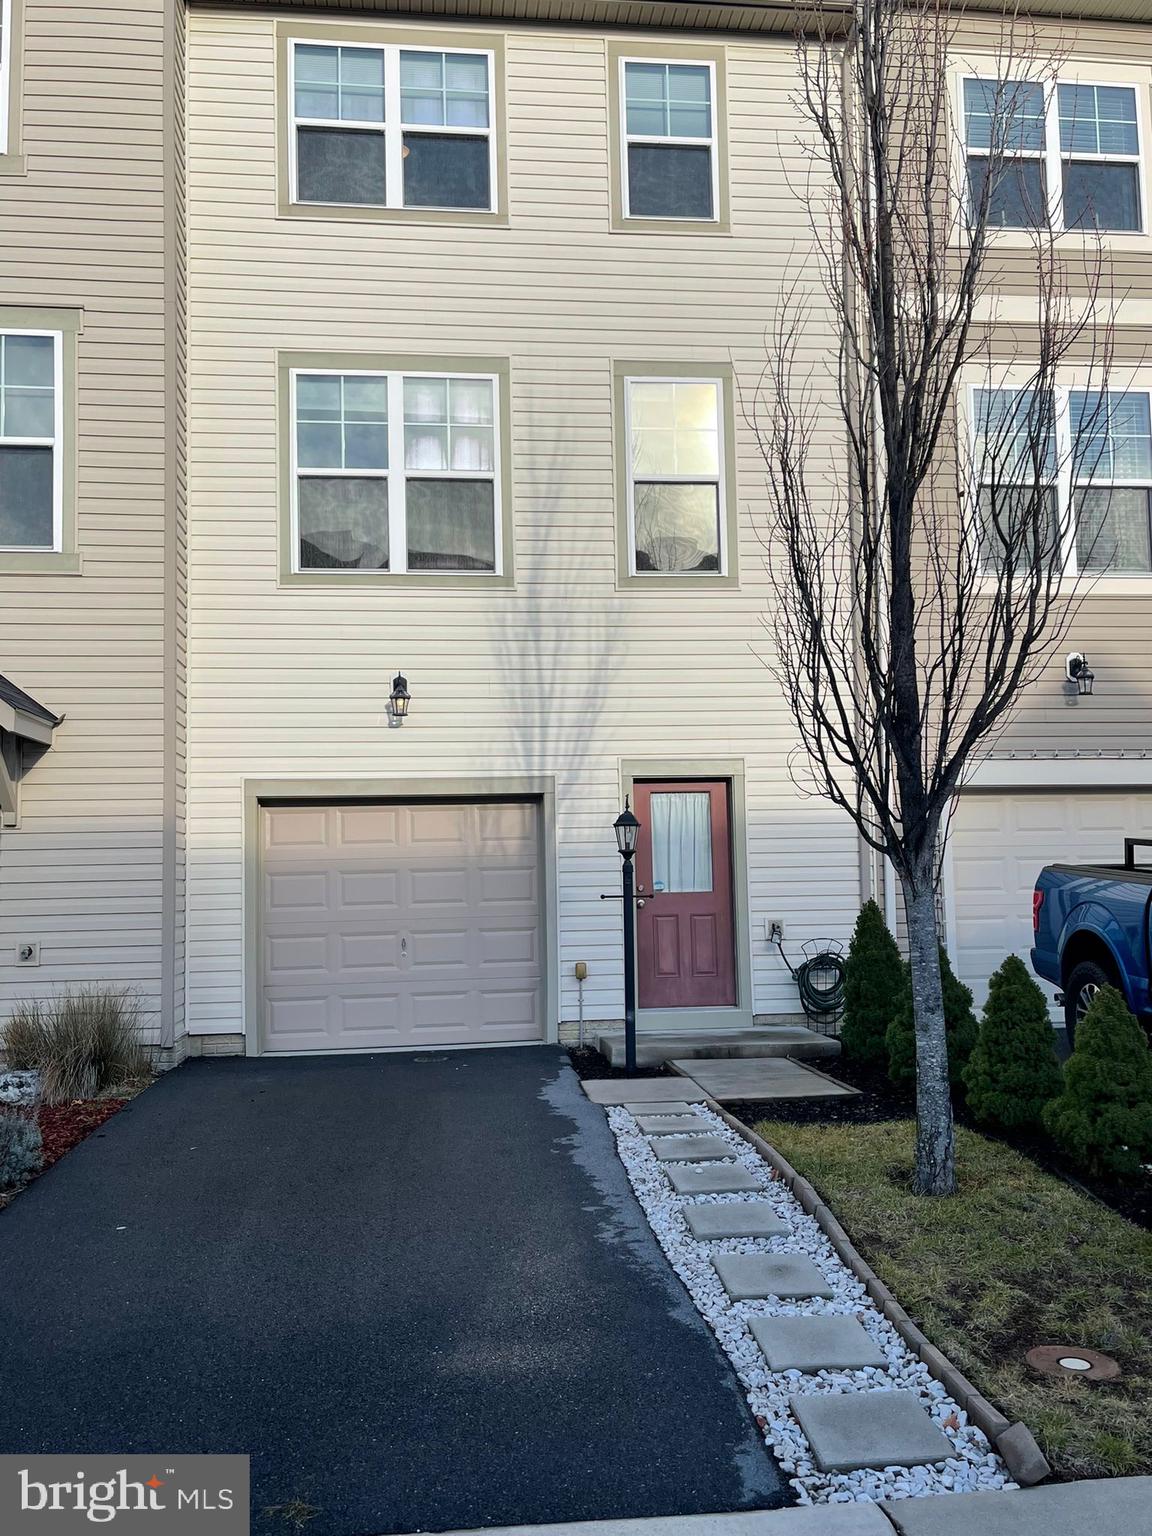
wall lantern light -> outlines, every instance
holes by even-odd
[[[393,685],[389,700],[390,712],[393,719],[398,723],[402,722],[408,715],[411,698],[406,679],[400,672],[393,678]]]
[[[1095,676],[1090,668],[1085,653],[1072,652],[1066,657],[1066,677],[1070,683],[1074,683],[1080,696],[1092,696]]]

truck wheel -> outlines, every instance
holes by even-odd
[[[1065,988],[1065,1022],[1069,1045],[1074,1047],[1076,1030],[1092,1002],[1104,986],[1116,986],[1116,979],[1102,964],[1093,960],[1085,960],[1076,964],[1070,973]]]

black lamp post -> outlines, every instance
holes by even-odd
[[[634,881],[633,859],[641,825],[631,810],[627,796],[624,809],[614,823],[617,845],[622,858],[622,897],[623,919],[625,1017],[625,1070],[630,1074],[636,1071],[636,983]]]

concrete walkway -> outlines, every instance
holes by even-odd
[[[718,1514],[669,1519],[487,1528],[483,1536],[1096,1536],[1147,1536],[1152,1527],[1152,1476],[1052,1485],[1020,1491],[928,1497],[878,1505],[823,1505],[761,1513]],[[480,1536],[476,1531],[456,1531],[444,1536]]]
[[[299,1499],[316,1509],[307,1536],[382,1536],[399,1531],[765,1508],[785,1502],[785,1490],[727,1362],[658,1248],[621,1168],[603,1112],[588,1102],[561,1049],[544,1047],[412,1055],[191,1061],[159,1081],[0,1212],[0,1323],[7,1390],[0,1394],[0,1447],[9,1452],[236,1452],[251,1454],[255,1536],[287,1536],[288,1526],[263,1511]]]

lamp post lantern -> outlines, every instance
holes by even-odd
[[[625,1037],[625,1069],[630,1075],[636,1071],[636,984],[634,878],[633,860],[641,825],[631,810],[626,796],[624,809],[614,824],[617,843],[622,860],[622,893],[624,962]]]

